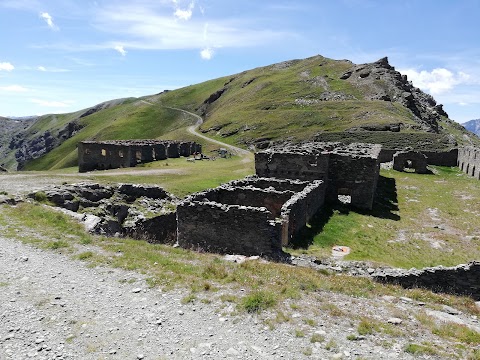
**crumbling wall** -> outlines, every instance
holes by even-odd
[[[255,176],[249,176],[245,178],[240,180],[235,180],[228,183],[232,186],[240,187],[251,186],[261,189],[266,189],[273,188],[278,191],[285,191],[289,190],[294,192],[298,192],[303,190],[308,183],[309,182],[296,179],[288,179],[266,178],[259,177]]]
[[[372,209],[374,199],[377,185],[380,168],[380,163],[377,157],[360,157],[339,153],[335,153],[330,155],[329,175],[327,189],[327,200],[331,202],[338,200],[338,196],[350,196],[350,205],[360,208]]]
[[[255,153],[255,162],[256,172],[258,176],[282,178],[295,178],[308,181],[317,180],[324,180],[327,184],[327,200],[331,202],[338,201],[339,196],[349,197],[351,205],[361,208],[371,209],[376,190],[380,167],[379,157],[381,149],[381,145],[354,143],[346,145],[339,143],[307,143],[299,146],[288,145]]]
[[[325,183],[321,180],[315,180],[304,188],[303,190],[293,195],[281,208],[282,232],[281,236],[282,242],[282,246],[287,246],[305,226],[317,212],[323,208],[325,199],[325,192],[326,188]]]
[[[450,167],[457,166],[458,153],[458,149],[453,149],[441,151],[437,151],[415,150],[420,152],[426,156],[428,165],[441,166],[445,166]],[[393,161],[394,154],[401,151],[405,151],[405,149],[390,149],[382,148],[379,158],[381,163]]]
[[[472,147],[464,147],[459,149],[458,160],[457,164],[460,169],[467,174],[475,178],[480,180],[480,148]]]
[[[190,248],[198,248],[208,251],[234,253],[246,255],[260,255],[270,257],[278,257],[282,255],[281,249],[282,245],[286,245],[307,223],[316,212],[322,208],[325,195],[325,184],[321,179],[310,182],[295,180],[285,180],[251,177],[241,180],[233,181],[216,188],[194,194],[186,198],[177,208],[177,227],[178,241],[180,246]]]
[[[78,144],[78,150],[79,172],[84,172],[94,170],[100,170],[125,167],[133,167],[140,163],[144,163],[169,158],[177,158],[180,156],[189,156],[201,152],[201,145],[194,142],[162,141],[155,140],[120,140],[116,141],[105,141],[99,142],[89,141],[85,141]]]
[[[440,266],[419,270],[415,269],[411,270],[384,270],[380,273],[374,275],[374,279],[383,283],[391,283],[400,285],[406,288],[426,288],[435,292],[439,292],[470,296],[476,300],[480,300],[480,262],[475,261],[468,264],[464,264],[453,267],[446,267]]]
[[[230,205],[238,205],[254,207],[265,207],[273,214],[273,218],[279,216],[283,204],[295,193],[289,190],[285,191],[278,191],[274,189],[260,189],[252,186],[242,187],[234,187],[227,183],[226,185],[200,193],[195,195],[191,200],[210,201]]]
[[[178,243],[181,247],[212,252],[241,254],[249,256],[254,255],[259,255],[271,258],[277,258],[282,254],[280,237],[278,235],[278,229],[275,225],[272,213],[265,208],[250,207],[237,205],[228,205],[211,202],[191,202],[187,201],[177,206],[177,222],[178,226],[177,235]]]
[[[420,152],[414,151],[403,151],[395,153],[393,160],[393,169],[397,171],[403,171],[406,169],[413,169],[417,173],[421,174],[425,174],[429,172],[427,168],[428,164],[427,157]]]
[[[145,240],[150,243],[175,244],[177,240],[177,227],[176,212],[171,212],[163,214],[147,219],[143,219],[136,222],[135,226],[123,228],[123,234],[132,238]]]
[[[280,152],[268,151],[255,153],[255,164],[256,174],[260,177],[270,177],[296,179],[307,181],[318,180],[326,180],[328,169],[328,154],[301,152]]]

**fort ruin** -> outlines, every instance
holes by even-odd
[[[480,180],[480,148],[473,147],[464,147],[459,149],[458,156],[457,165],[460,169],[460,170],[473,177]]]
[[[282,258],[282,247],[287,245],[323,206],[325,194],[325,183],[321,180],[307,181],[249,177],[242,180],[229,182],[216,188],[193,194],[180,203],[177,208],[177,234],[178,244],[182,247],[222,253],[231,253],[247,255],[260,255],[270,258]]]
[[[141,163],[146,163],[158,160],[163,160],[169,158],[177,158],[181,156],[187,157],[197,153],[201,153],[201,145],[195,142],[181,141],[141,140],[113,140],[109,141],[83,141],[78,144],[78,154],[79,172],[85,172],[95,170],[102,170],[127,167],[133,167]]]
[[[296,179],[308,181],[317,180],[323,180],[326,184],[326,200],[332,202],[336,201],[341,197],[347,198],[352,206],[359,208],[372,209],[380,168],[380,159],[381,145],[375,144],[354,143],[346,145],[338,142],[334,143],[309,143],[298,146],[290,145],[279,148],[274,147],[255,153],[255,166],[257,176]]]

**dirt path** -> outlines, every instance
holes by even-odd
[[[252,152],[233,145],[228,144],[215,139],[212,139],[198,132],[198,129],[203,122],[203,120],[200,116],[196,114],[179,108],[164,106],[166,108],[182,112],[186,114],[195,118],[196,120],[196,124],[188,127],[188,132],[209,142],[217,144],[223,147],[227,148],[234,154],[244,157],[250,157],[252,154]],[[145,100],[141,100],[141,102],[151,105],[156,105],[152,103]]]

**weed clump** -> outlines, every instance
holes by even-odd
[[[242,308],[246,311],[250,313],[258,313],[264,310],[272,307],[276,304],[276,300],[273,293],[264,291],[256,291],[244,297],[241,303]]]
[[[43,203],[47,202],[48,199],[46,193],[42,191],[37,191],[34,195],[34,200],[38,202]]]

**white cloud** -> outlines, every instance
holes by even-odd
[[[124,46],[120,45],[116,45],[115,47],[114,45],[114,50],[115,50],[121,54],[122,56],[126,56],[127,52],[124,48]]]
[[[42,72],[57,73],[70,72],[70,70],[62,68],[48,67],[43,66],[39,66],[35,69]]]
[[[173,2],[175,6],[175,10],[174,15],[177,19],[188,21],[192,17],[194,6],[195,8],[195,3],[194,1],[190,2],[187,8],[186,9],[182,9],[177,5],[177,1],[174,0]]]
[[[14,70],[15,67],[10,63],[8,62],[1,62],[0,65],[0,71],[10,71]]]
[[[429,72],[424,70],[420,71],[413,69],[400,70],[401,73],[407,75],[408,79],[416,86],[432,94],[432,95],[441,94],[447,92],[456,86],[462,84],[467,83],[470,77],[469,75],[463,72],[459,72],[455,73],[445,68],[436,68]]]
[[[214,51],[210,48],[206,48],[202,50],[201,50],[200,54],[201,58],[205,60],[209,60],[213,57],[214,53]]]
[[[13,92],[24,92],[28,91],[28,89],[22,86],[18,85],[12,85],[8,86],[4,86],[0,87],[0,91]]]
[[[31,99],[30,101],[33,103],[37,104],[44,107],[63,108],[70,107],[73,102],[74,101],[52,101],[37,99]]]
[[[52,16],[48,13],[46,12],[42,12],[41,14],[40,12],[40,17],[45,20],[45,21],[50,28],[54,30],[58,30],[58,27],[54,24]]]

